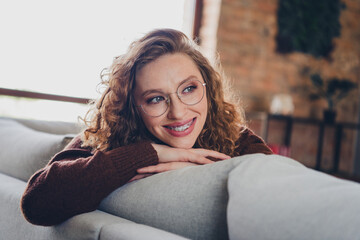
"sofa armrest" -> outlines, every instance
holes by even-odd
[[[271,240],[302,239],[320,239],[335,240],[339,239],[346,240],[360,239],[360,184],[346,180],[342,180],[326,174],[301,166],[296,166],[295,161],[289,158],[276,155],[260,156],[245,161],[230,173],[228,185],[230,199],[228,205],[227,212],[228,226],[230,239],[267,239]]]
[[[147,225],[180,235],[192,239],[205,239],[209,240],[224,239],[228,239],[228,232],[226,218],[226,210],[228,201],[227,184],[229,172],[237,165],[241,163],[241,160],[233,159],[205,165],[188,167],[177,170],[161,173],[139,180],[129,183],[116,190],[103,200],[100,205],[99,209],[117,216],[128,219],[135,222]]]
[[[334,239],[354,239],[360,235],[360,229],[357,225],[360,221],[360,184],[335,178],[329,175],[309,169],[295,160],[277,155],[252,154],[238,157],[206,165],[189,167],[174,171],[170,171],[129,183],[115,191],[102,201],[100,206],[102,210],[133,221],[155,227],[193,239]]]

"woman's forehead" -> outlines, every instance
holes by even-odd
[[[153,61],[145,65],[137,72],[135,82],[136,80],[136,87],[140,90],[144,91],[151,88],[157,89],[168,88],[172,88],[176,87],[183,82],[188,79],[194,79],[202,81],[202,77],[200,72],[197,66],[191,58],[187,55],[179,53],[169,54],[164,55]]]

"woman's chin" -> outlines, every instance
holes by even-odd
[[[195,143],[196,142],[189,142],[183,141],[185,142],[181,141],[177,141],[175,142],[169,142],[168,145],[175,148],[189,149],[193,148],[193,147]]]

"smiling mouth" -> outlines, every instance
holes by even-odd
[[[173,131],[180,132],[186,131],[193,123],[195,119],[195,118],[193,119],[187,123],[183,125],[177,126],[164,126],[164,127]]]

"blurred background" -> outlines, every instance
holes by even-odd
[[[23,0],[15,0],[13,1],[1,1],[0,6],[1,41],[0,48],[0,87],[5,88],[85,98],[97,98],[99,94],[96,87],[100,80],[99,76],[102,69],[108,67],[112,62],[113,58],[123,53],[131,42],[153,28],[168,27],[174,28],[188,32],[191,27],[193,6],[185,5],[185,0],[168,1],[164,0],[147,1],[143,0],[120,1],[114,0],[95,1],[75,0],[54,1],[40,0],[29,1]],[[78,115],[83,115],[88,106],[70,103],[2,97],[0,97],[0,115],[55,120],[76,121]]]
[[[48,120],[77,121],[77,116],[83,116],[88,108],[86,101],[100,96],[97,87],[101,70],[111,64],[113,58],[123,53],[130,42],[152,29],[166,27],[182,30],[190,37],[197,40],[205,53],[210,59],[219,58],[225,73],[231,80],[245,110],[249,126],[269,143],[276,153],[292,157],[310,167],[342,176],[355,177],[360,176],[360,103],[359,83],[360,78],[360,0],[152,0],[130,0],[76,1],[14,0],[0,2],[0,116]]]

